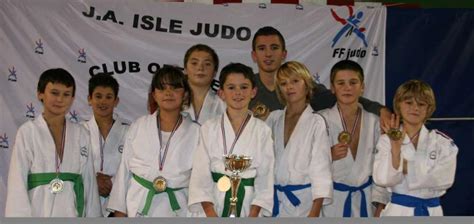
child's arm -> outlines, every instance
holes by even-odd
[[[215,183],[213,181],[211,174],[211,169],[210,164],[211,164],[207,140],[208,139],[207,134],[210,132],[206,126],[202,126],[200,130],[200,137],[198,145],[194,154],[193,167],[190,180],[189,189],[189,199],[188,203],[190,212],[192,213],[196,213],[201,209],[196,206],[201,206],[207,216],[210,217],[218,216],[214,208],[215,203],[214,198]]]
[[[273,142],[272,138],[271,129],[267,126],[264,127],[266,128],[262,128],[260,133],[254,133],[258,134],[261,141],[261,145],[256,145],[256,149],[261,150],[260,158],[253,158],[261,161],[254,161],[259,163],[255,179],[254,186],[255,191],[254,193],[254,197],[251,202],[252,207],[258,205],[259,209],[254,208],[253,212],[260,212],[260,208],[264,209],[265,214],[271,215],[273,207],[274,171],[274,159]]]
[[[317,118],[317,122],[314,123],[315,127],[310,130],[315,130],[311,140],[311,160],[309,166],[309,170],[308,174],[311,185],[311,191],[313,202],[313,206],[309,216],[312,217],[313,215],[318,216],[324,199],[326,199],[326,203],[332,203],[333,192],[332,165],[330,142],[326,124],[326,122],[322,116],[318,114],[314,114]],[[318,204],[320,200],[322,204]]]
[[[206,217],[218,217],[218,216],[214,208],[214,204],[211,202],[201,202],[201,206],[202,206],[204,211],[206,215]]]
[[[259,213],[260,213],[261,207],[256,205],[251,205],[250,211],[248,216],[251,217],[258,217]]]
[[[395,154],[397,157],[396,153],[392,153],[392,146],[390,140],[386,134],[379,139],[376,148],[376,153],[374,161],[373,174],[374,181],[377,185],[385,187],[389,187],[394,186],[399,183],[403,180],[404,176],[402,172],[402,166],[392,163],[398,159],[398,163],[400,159],[400,152],[397,158],[392,158],[392,154]]]
[[[372,187],[372,193],[371,191],[372,199],[372,203],[375,207],[376,209],[374,213],[374,217],[379,217],[380,213],[385,206],[390,200],[390,192],[384,187],[379,186],[375,184],[373,184]]]
[[[132,177],[129,169],[129,159],[132,158],[133,153],[132,149],[131,142],[135,137],[138,131],[138,124],[134,122],[125,136],[125,141],[122,154],[121,162],[117,171],[114,177],[113,187],[109,197],[108,205],[107,209],[114,213],[114,217],[127,217],[127,213],[126,198],[128,189],[128,185],[129,181]]]
[[[386,204],[379,203],[375,203],[376,208],[374,212],[374,217],[380,217],[382,210],[385,208]]]
[[[86,129],[81,126],[81,133],[79,143],[80,150],[88,150],[87,154],[81,153],[81,158],[84,162],[83,165],[81,161],[81,173],[83,180],[84,187],[85,207],[85,214],[79,214],[79,217],[98,217],[102,216],[100,201],[97,184],[94,171],[93,162],[93,157],[90,142],[90,138],[89,134]]]
[[[320,216],[320,212],[323,204],[324,199],[323,198],[319,198],[314,200],[313,201],[312,207],[308,216],[309,217],[318,217]]]
[[[8,182],[5,215],[7,217],[32,217],[32,212],[29,195],[28,194],[28,188],[27,177],[30,170],[32,159],[32,154],[29,148],[24,135],[24,129],[22,125],[18,131],[13,148],[8,177]]]

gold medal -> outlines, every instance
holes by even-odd
[[[350,143],[351,141],[351,135],[350,133],[346,131],[342,131],[338,136],[338,139],[339,143],[346,144]]]
[[[400,140],[403,136],[402,137],[402,133],[399,129],[391,128],[387,133],[387,134],[391,140],[396,141]]]
[[[230,179],[226,176],[222,176],[221,179],[220,177],[217,183],[217,187],[219,191],[223,192],[227,192],[231,187],[231,183]]]
[[[62,192],[64,188],[64,183],[61,179],[57,178],[53,179],[50,183],[50,191],[52,194],[56,194]]]
[[[164,177],[160,176],[156,178],[155,178],[153,182],[153,186],[154,188],[157,192],[161,192],[165,191],[167,186],[165,185],[167,185],[166,180]]]
[[[268,107],[266,105],[259,102],[253,107],[252,111],[255,117],[260,118],[266,117],[269,113],[270,111]]]

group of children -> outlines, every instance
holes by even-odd
[[[201,44],[191,47],[184,56],[184,74],[179,68],[165,66],[154,74],[150,87],[150,114],[141,117],[130,125],[112,114],[118,102],[118,83],[112,76],[101,74],[90,78],[88,101],[93,111],[93,117],[83,124],[75,124],[64,118],[73,102],[75,90],[74,78],[64,69],[49,69],[41,75],[38,85],[38,98],[44,105],[43,114],[19,127],[14,147],[9,173],[6,216],[32,217],[229,217],[231,189],[224,189],[217,184],[233,174],[225,165],[222,155],[242,155],[251,157],[251,166],[240,174],[241,180],[237,192],[237,217],[357,217],[443,215],[439,199],[453,183],[458,149],[450,138],[436,130],[428,130],[424,124],[436,108],[432,88],[424,82],[416,80],[408,81],[398,88],[394,100],[394,114],[385,122],[374,113],[370,113],[359,101],[364,90],[364,74],[360,65],[353,61],[343,59],[332,67],[330,76],[331,86],[330,90],[336,99],[335,104],[322,110],[314,111],[318,89],[308,70],[302,63],[291,61],[281,64],[287,53],[280,33],[269,27],[264,27],[254,36],[252,56],[259,66],[259,75],[255,75],[250,67],[239,63],[231,63],[222,68],[219,77],[220,88],[216,93],[210,87],[218,69],[218,56],[211,47]],[[268,87],[261,74],[273,74],[273,90],[266,91],[277,96],[280,109],[268,109],[258,91]],[[257,110],[252,109],[251,102],[258,106]]]

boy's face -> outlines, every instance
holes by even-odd
[[[159,110],[172,111],[176,111],[176,110],[180,111],[182,106],[185,94],[185,92],[184,88],[176,88],[172,85],[164,84],[164,89],[159,89],[155,88],[153,92],[153,96],[156,103],[158,104]]]
[[[297,75],[292,74],[288,77],[282,77],[278,78],[278,87],[280,90],[283,97],[286,101],[288,104],[297,103],[302,101],[305,102],[306,100],[306,94],[307,96],[309,90],[308,89],[303,79]]]
[[[285,59],[287,54],[286,50],[284,50],[281,42],[277,35],[269,35],[267,36],[257,36],[255,43],[255,49],[252,53],[252,57],[253,61],[257,63],[259,70],[268,73],[272,73],[276,72],[282,63]]]
[[[417,125],[422,124],[426,120],[428,109],[428,105],[427,103],[422,101],[418,101],[413,97],[405,100],[402,100],[399,105],[400,109],[401,116],[403,119],[403,123],[408,123],[412,125]]]
[[[69,87],[63,84],[58,83],[54,83],[48,82],[43,93],[38,92],[37,95],[38,99],[43,102],[44,112],[45,116],[65,116],[73,102],[74,99],[73,94],[73,86]]]
[[[200,86],[210,86],[214,77],[216,73],[214,69],[215,63],[213,60],[212,56],[208,53],[204,51],[195,51],[190,54],[190,56],[185,66],[185,72],[188,77],[188,80],[191,85]]]
[[[111,87],[97,86],[93,91],[92,96],[89,96],[88,99],[89,104],[92,108],[95,117],[105,117],[112,116],[114,111],[114,108],[118,105],[119,101],[119,98],[115,96],[113,89]]]
[[[336,96],[338,102],[344,104],[350,104],[357,103],[359,98],[362,94],[364,89],[364,85],[361,81],[360,77],[356,71],[348,70],[342,70],[337,72],[331,85],[331,89],[332,93]]]
[[[222,88],[219,91],[219,95],[222,100],[226,102],[228,108],[235,110],[247,110],[249,104],[251,100],[256,94],[256,88],[253,88],[250,80],[245,78],[244,74],[238,73],[230,73],[227,77]]]

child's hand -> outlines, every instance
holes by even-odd
[[[335,161],[339,160],[346,157],[348,152],[348,149],[349,145],[344,143],[339,143],[337,144],[332,146],[331,148],[331,152],[332,160]]]
[[[389,136],[392,146],[392,149],[397,147],[399,150],[403,140],[406,133],[405,130],[400,131],[399,129],[400,123],[400,118],[397,114],[392,114],[391,117],[390,121],[387,125],[387,123],[383,123],[382,127],[383,131]]]
[[[99,195],[105,197],[106,197],[109,195],[112,188],[112,183],[111,178],[113,177],[102,173],[97,173],[96,179],[97,181],[99,191]]]

